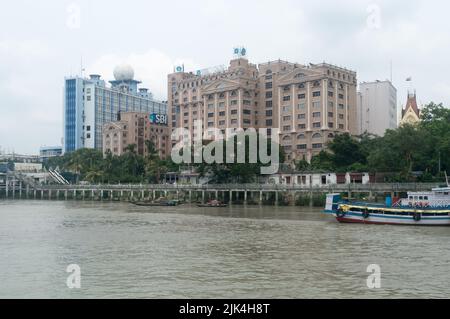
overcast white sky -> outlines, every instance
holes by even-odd
[[[299,63],[315,63],[324,61],[346,67],[357,71],[359,82],[390,78],[390,60],[393,64],[393,83],[397,87],[399,106],[405,103],[407,87],[406,78],[412,76],[420,104],[435,101],[450,105],[450,5],[449,1],[391,0],[370,1],[360,0],[321,1],[277,0],[238,0],[142,1],[134,0],[122,1],[106,0],[84,1],[34,1],[16,0],[2,4],[0,11],[0,143],[1,151],[36,154],[42,145],[60,145],[62,134],[62,91],[64,75],[80,74],[80,60],[82,55],[86,70],[85,74],[100,73],[106,81],[111,79],[114,66],[122,62],[130,63],[135,68],[135,77],[151,90],[158,99],[166,99],[166,79],[176,63],[184,63],[188,70],[228,64],[235,46],[246,46],[251,62],[257,63],[280,58]]]

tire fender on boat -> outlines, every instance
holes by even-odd
[[[362,212],[362,216],[365,220],[366,219],[370,217],[370,214],[368,210],[366,209],[365,208]]]
[[[342,207],[340,207],[337,209],[336,216],[340,218],[341,218],[345,216],[346,214],[346,213]]]
[[[422,217],[421,213],[417,212],[414,212],[413,217],[414,221],[419,222],[422,218]]]

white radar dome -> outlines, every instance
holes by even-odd
[[[133,80],[134,78],[134,71],[132,67],[130,65],[126,64],[121,64],[123,65],[119,65],[114,69],[113,73],[116,80],[119,81]]]

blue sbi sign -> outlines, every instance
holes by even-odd
[[[153,113],[149,115],[149,117],[150,123],[154,124],[167,125],[168,123],[168,119],[166,114],[163,114]]]

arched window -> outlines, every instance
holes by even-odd
[[[328,136],[328,138],[334,138],[334,137],[333,133],[329,133]]]
[[[312,138],[320,138],[323,136],[319,133],[316,133],[312,135]]]
[[[299,134],[297,137],[297,139],[304,139],[307,137],[303,134]]]
[[[287,135],[283,137],[283,141],[287,141],[291,140],[291,136],[289,135]]]

